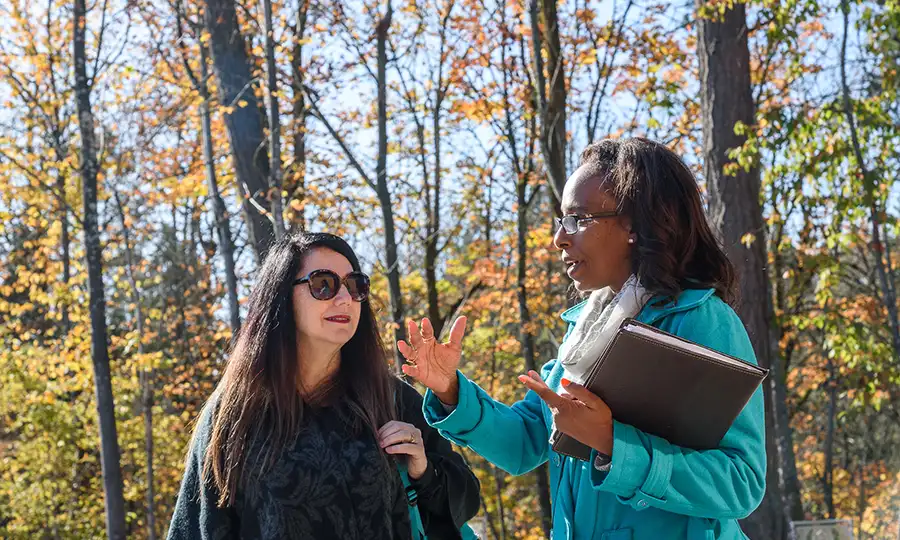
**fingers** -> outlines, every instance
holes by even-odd
[[[428,318],[423,318],[421,325],[421,337],[425,340],[434,339],[434,330],[432,324]]]
[[[404,358],[408,361],[415,361],[417,355],[415,350],[405,341],[397,341],[397,346],[399,351]]]
[[[406,430],[416,429],[410,424],[394,420],[386,423],[379,429],[377,434],[379,438],[383,438],[389,435],[405,429]]]
[[[464,336],[467,324],[467,319],[464,315],[457,318],[451,328],[449,342],[452,347],[457,349],[461,349],[463,336]]]
[[[407,335],[408,343],[401,341],[397,343],[399,351],[408,359],[415,357],[415,351],[421,347],[427,340],[431,340],[435,338],[434,329],[432,324],[428,318],[423,318],[421,322],[421,327],[411,320],[407,320]],[[454,348],[461,349],[462,341],[466,329],[467,319],[464,315],[456,319],[451,329],[449,343]]]
[[[389,454],[416,455],[422,452],[422,447],[417,444],[404,443],[406,444],[395,444],[384,448],[384,451]]]
[[[407,337],[409,344],[413,349],[417,349],[423,345],[423,339],[418,326],[413,320],[407,320]]]
[[[421,373],[419,366],[409,364],[405,364],[401,366],[402,372],[407,375],[421,381],[420,377]]]
[[[548,387],[534,371],[530,371],[528,375],[520,375],[518,378],[525,386],[537,393],[540,398],[552,408],[556,408],[563,407],[572,402],[562,397]]]
[[[605,404],[602,399],[580,384],[574,383],[569,383],[564,387],[567,392],[586,405],[589,409],[599,409],[605,406]]]
[[[414,446],[418,446],[423,444],[421,435],[410,431],[402,430],[380,438],[379,444],[382,448],[386,448],[392,446],[408,444]]]
[[[407,444],[413,446],[423,445],[423,440],[421,431],[413,425],[399,421],[389,421],[379,429],[377,435],[380,447],[384,448],[400,444],[401,445]]]

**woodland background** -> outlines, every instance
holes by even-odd
[[[402,337],[404,318],[428,316],[441,328],[458,313],[471,317],[462,368],[493,395],[510,403],[525,394],[514,376],[553,357],[565,329],[558,316],[571,300],[558,256],[549,248],[561,187],[585,144],[603,137],[642,135],[663,141],[685,157],[703,183],[711,215],[742,275],[743,316],[761,363],[773,369],[766,385],[769,469],[767,499],[744,525],[751,538],[785,538],[790,519],[850,518],[859,538],[897,538],[900,504],[900,322],[897,315],[898,231],[900,4],[897,0],[753,0],[747,1],[555,0],[0,0],[0,538],[159,538],[166,532],[194,419],[217,380],[258,264],[271,238],[300,229],[336,231],[353,242],[373,278],[374,300],[387,341]],[[546,468],[514,478],[467,452],[483,488],[482,516],[491,538],[542,538],[549,525]]]

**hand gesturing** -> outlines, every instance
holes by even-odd
[[[421,328],[412,320],[407,323],[408,341],[398,341],[398,349],[407,362],[402,368],[403,372],[419,381],[434,392],[446,403],[455,405],[458,382],[456,373],[461,357],[461,346],[466,327],[466,317],[458,317],[450,330],[449,342],[438,343],[432,326],[428,318],[422,319]]]

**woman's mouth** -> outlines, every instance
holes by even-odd
[[[581,265],[581,261],[573,260],[565,260],[566,267],[566,271],[567,275],[571,278],[575,272]]]
[[[337,316],[326,317],[325,320],[331,322],[342,324],[349,324],[351,320],[350,316],[344,315],[335,315]]]

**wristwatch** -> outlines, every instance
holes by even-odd
[[[600,472],[609,472],[611,465],[611,456],[607,454],[599,452],[596,452],[594,460],[593,465],[596,470]]]

